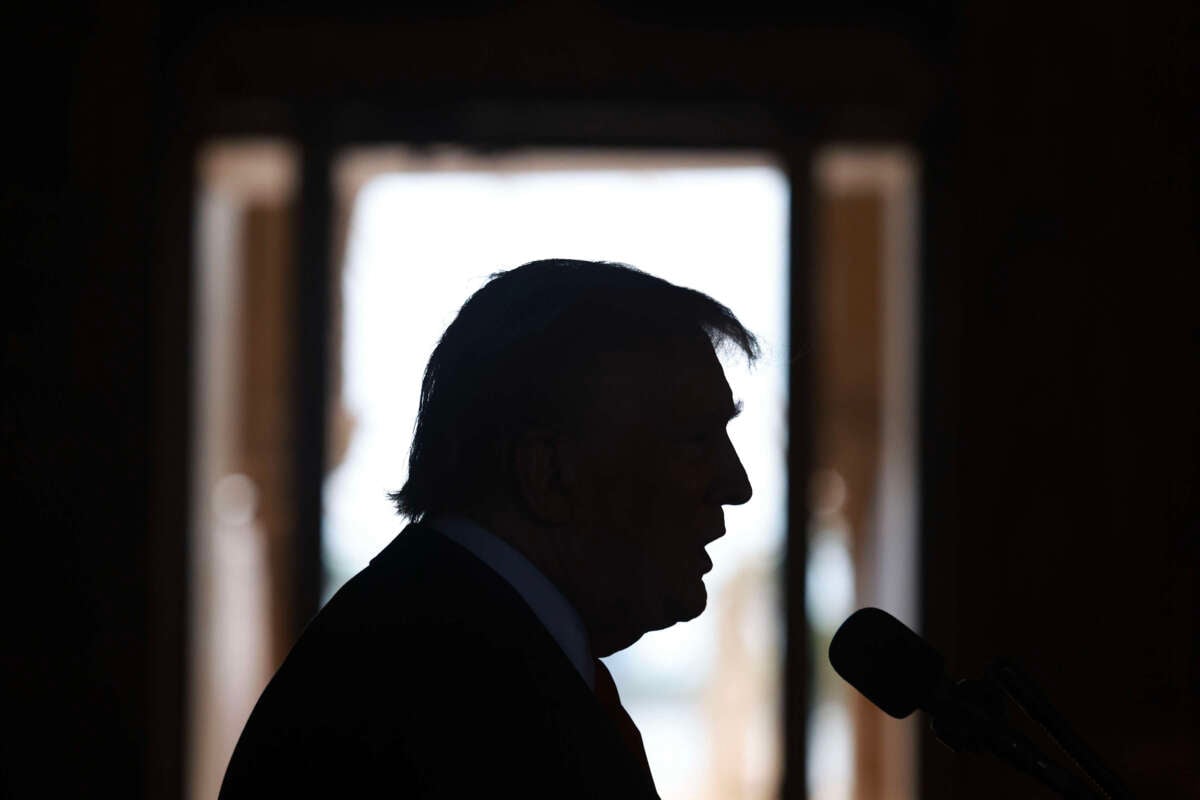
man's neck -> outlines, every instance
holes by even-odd
[[[548,578],[578,612],[587,631],[592,652],[598,657],[610,655],[633,644],[642,634],[619,624],[622,620],[607,620],[604,592],[606,580],[590,571],[583,549],[574,546],[578,541],[571,530],[540,525],[513,511],[497,510],[488,512],[466,511],[461,513],[517,550]]]

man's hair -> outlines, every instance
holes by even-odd
[[[752,363],[759,355],[758,342],[727,307],[700,292],[680,287],[625,264],[554,259],[532,262],[510,270],[497,272],[465,302],[433,351],[424,374],[406,484],[390,496],[400,514],[416,522],[435,514],[466,509],[516,485],[510,454],[517,435],[533,426],[566,422],[582,408],[586,376],[602,353],[651,349],[673,339],[705,337],[714,349],[732,341]]]

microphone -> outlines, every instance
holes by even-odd
[[[930,713],[932,730],[940,741],[954,751],[991,752],[1016,768],[1035,777],[1067,798],[1093,798],[1097,797],[1072,774],[1042,754],[1026,737],[1008,727],[1004,720],[1004,696],[998,683],[992,679],[951,682],[945,673],[943,657],[930,644],[886,611],[868,607],[854,612],[836,631],[829,648],[829,659],[836,672],[875,705],[894,718],[901,719],[920,709]],[[1105,791],[1106,796],[1123,796]]]
[[[875,705],[894,718],[903,719],[919,708],[931,714],[933,731],[940,741],[954,751],[977,752],[987,748],[987,736],[1003,725],[1003,698],[992,684],[981,681],[952,683],[945,674],[943,656],[926,641],[890,614],[877,608],[868,607],[856,611],[839,627],[830,644],[829,658],[836,672]]]
[[[874,704],[894,718],[905,718],[918,708],[932,710],[938,690],[945,681],[943,657],[924,640],[893,616],[877,608],[868,607],[856,611],[836,631],[829,648],[829,659],[836,672]]]

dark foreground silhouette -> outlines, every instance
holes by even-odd
[[[504,789],[520,789],[526,797],[656,797],[652,783],[560,648],[511,587],[466,551],[427,526],[411,526],[326,604],[260,699],[237,746],[222,788],[221,798],[285,796],[401,796],[488,797]]]
[[[707,605],[703,576],[712,566],[703,546],[724,534],[723,505],[747,502],[750,482],[724,429],[737,410],[714,348],[729,340],[753,359],[757,342],[725,307],[703,295],[620,265],[546,260],[498,274],[466,303],[437,346],[426,370],[406,484],[392,498],[412,523],[316,616],[264,692],[245,727],[225,776],[221,797],[314,796],[657,798],[641,738],[600,658],[628,646],[647,632],[696,617]]]

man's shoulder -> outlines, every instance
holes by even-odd
[[[516,591],[465,549],[425,526],[410,526],[330,600],[308,627],[260,699],[231,762],[227,797],[249,796],[265,777],[285,772],[306,789],[336,775],[356,775],[369,783],[384,775],[389,788],[399,787],[413,796],[468,796],[495,786],[554,786],[574,794],[622,781],[622,757],[587,686]],[[596,789],[596,796],[629,795]]]
[[[248,728],[255,735],[281,728],[300,730],[316,727],[331,733],[360,729],[363,722],[397,724],[402,720],[424,724],[447,708],[475,701],[496,689],[490,685],[504,669],[522,668],[548,659],[546,648],[532,633],[537,621],[511,589],[463,550],[431,529],[411,525],[336,593],[307,626],[261,695]],[[515,673],[503,677],[514,686],[524,681]],[[504,657],[513,652],[523,653],[520,663]]]
[[[465,633],[475,627],[468,622],[477,619],[487,627],[522,621],[528,614],[528,609],[509,585],[468,551],[428,526],[413,524],[404,529],[362,570],[341,587],[314,619],[310,627],[374,635],[386,630],[402,630],[412,635],[424,635],[445,628],[453,628]]]
[[[296,681],[351,672],[359,677],[358,684],[382,676],[421,675],[427,679],[460,677],[460,672],[512,652],[521,652],[527,663],[558,656],[556,647],[527,605],[509,584],[465,549],[427,526],[409,525],[370,564],[342,586],[306,628],[279,672]]]

